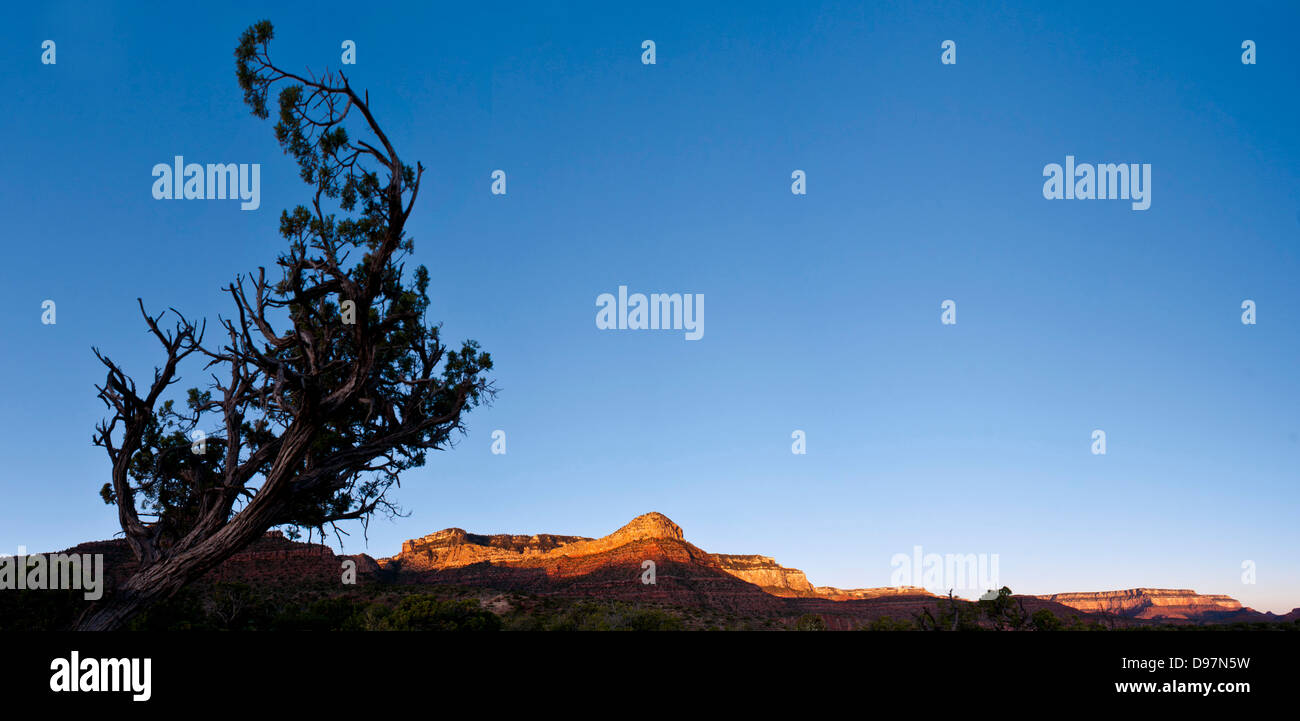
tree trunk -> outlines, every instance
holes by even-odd
[[[134,616],[156,602],[166,599],[256,540],[271,526],[275,511],[266,504],[258,508],[250,506],[236,516],[218,532],[192,548],[175,556],[165,557],[157,562],[139,570],[106,598],[92,606],[74,626],[75,630],[102,631],[119,629]]]

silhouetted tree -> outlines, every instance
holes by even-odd
[[[1022,600],[1013,598],[1012,590],[1005,586],[1000,589],[995,597],[987,600],[982,599],[976,602],[995,630],[1020,630],[1026,627],[1030,618],[1028,612],[1024,608]]]
[[[268,56],[273,27],[265,20],[245,30],[235,51],[238,82],[255,117],[267,119],[271,87],[279,85],[276,137],[313,191],[310,203],[282,213],[279,228],[289,247],[278,259],[280,280],[269,282],[263,267],[252,277],[239,276],[226,289],[235,305],[232,317],[220,319],[220,344],[204,344],[205,324],[195,324],[175,310],[175,329],[167,330],[138,303],[149,331],[167,355],[144,391],[115,363],[95,349],[109,373],[98,393],[111,412],[94,437],[112,462],[111,482],[101,491],[105,501],[116,506],[125,538],[140,564],[138,571],[80,619],[81,629],[114,629],[149,604],[173,594],[275,526],[322,530],[342,520],[367,520],[375,511],[398,512],[387,496],[402,471],[425,463],[426,451],[447,448],[462,428],[462,414],[491,397],[490,358],[470,340],[454,351],[441,344],[438,325],[427,324],[429,271],[421,265],[408,276],[403,261],[414,249],[404,229],[418,195],[423,167],[405,165],[372,113],[368,93],[357,94],[341,71],[299,75],[277,67]],[[180,379],[177,368],[191,356],[203,362],[212,382],[189,391],[181,406],[161,396]],[[191,434],[209,428],[205,449]]]
[[[955,597],[952,590],[949,591],[946,607],[941,599],[933,612],[929,608],[925,608],[919,613],[914,615],[913,622],[918,629],[925,631],[943,631],[980,630],[978,610],[976,606],[966,601],[961,601]]]
[[[1065,628],[1064,623],[1054,614],[1050,610],[1044,609],[1040,609],[1032,614],[1031,619],[1031,623],[1034,630],[1043,631],[1059,631]]]
[[[905,620],[895,620],[887,615],[874,620],[868,624],[863,625],[858,629],[861,631],[908,631],[915,630],[916,626],[913,621]]]
[[[802,631],[823,631],[827,630],[827,624],[823,617],[817,614],[810,613],[802,615],[798,618],[795,624],[795,630]]]

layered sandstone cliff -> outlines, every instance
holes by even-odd
[[[908,596],[926,596],[938,598],[938,596],[921,587],[911,586],[844,589],[832,587],[816,587],[815,590],[818,597],[839,601],[848,600],[858,600]]]
[[[804,572],[798,569],[781,566],[773,558],[757,555],[712,554],[722,570],[736,577],[758,586],[768,593],[781,597],[821,598],[835,600],[871,599],[890,596],[934,596],[923,588],[909,586],[874,588],[843,589],[826,586],[815,586],[809,582]]]
[[[1055,602],[1089,613],[1106,613],[1130,618],[1149,619],[1184,619],[1203,618],[1217,614],[1227,615],[1243,610],[1242,604],[1226,595],[1210,594],[1201,594],[1185,589],[1167,589],[1137,588],[1117,591],[1064,593],[1036,596],[1041,599]]]
[[[598,539],[576,536],[564,536],[548,534],[524,535],[486,535],[472,534],[457,528],[446,529],[420,538],[406,541],[398,555],[378,561],[384,567],[402,571],[431,571],[464,567],[480,563],[527,566],[563,558],[574,558],[607,553],[639,541],[658,540],[684,542],[682,529],[661,513],[651,512],[637,517],[615,532]]]
[[[773,596],[788,598],[818,598],[838,601],[933,595],[917,587],[846,589],[813,586],[801,570],[782,566],[769,556],[708,553],[685,541],[682,529],[662,513],[652,512],[637,517],[618,530],[599,539],[544,534],[532,535],[477,535],[454,527],[405,542],[399,555],[378,561],[382,567],[400,574],[441,572],[442,577],[466,583],[482,583],[510,577],[516,583],[527,586],[531,578],[521,571],[533,568],[551,578],[571,578],[620,566],[639,569],[644,559],[673,565],[667,577],[673,579],[675,573],[688,573],[696,583],[716,572],[746,582]]]
[[[386,565],[397,559],[405,570],[432,570],[469,565],[482,562],[509,562],[542,556],[551,551],[578,541],[591,540],[586,538],[545,534],[531,535],[483,535],[471,534],[459,528],[450,528],[416,539],[405,541],[400,554],[392,559],[383,559],[379,562]]]
[[[736,577],[756,585],[772,595],[806,597],[817,595],[816,589],[807,579],[805,574],[801,570],[780,566],[773,558],[758,555],[712,554],[718,561],[722,570]]]

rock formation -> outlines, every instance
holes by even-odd
[[[681,528],[660,512],[641,515],[607,536],[596,539],[575,536],[539,535],[479,535],[451,528],[405,542],[399,555],[377,561],[389,577],[408,584],[451,584],[548,594],[673,603],[790,620],[806,613],[820,613],[831,628],[854,628],[885,615],[906,620],[935,602],[935,597],[921,589],[817,589],[800,570],[783,567],[767,556],[711,554],[686,541]],[[654,562],[655,582],[644,583],[645,561]]]
[[[1117,591],[1064,593],[1037,596],[1037,598],[1055,602],[1089,613],[1107,613],[1129,618],[1150,619],[1192,619],[1205,620],[1217,615],[1226,616],[1244,610],[1241,603],[1225,595],[1198,594],[1193,590],[1137,588]]]
[[[835,600],[869,599],[890,596],[934,596],[923,588],[909,586],[874,588],[842,589],[826,586],[812,586],[802,570],[780,566],[773,558],[757,555],[712,554],[723,571],[758,586],[766,592],[780,597],[821,598]]]
[[[746,555],[714,554],[722,570],[736,577],[751,583],[774,595],[792,597],[815,597],[819,595],[816,588],[809,582],[803,571],[778,565],[773,558],[759,555]]]
[[[682,562],[725,573],[755,586],[772,596],[840,600],[875,598],[883,596],[932,596],[923,589],[911,587],[843,590],[831,587],[814,587],[800,570],[781,566],[773,558],[757,555],[710,554],[686,542],[681,528],[662,513],[652,512],[637,517],[613,533],[598,539],[574,536],[540,535],[476,535],[454,527],[404,542],[400,555],[378,561],[385,568],[401,573],[449,571],[482,563],[513,568],[547,568],[550,576],[568,576],[573,569],[586,568],[590,563],[577,560],[585,557],[614,554],[603,562],[616,562],[619,557],[639,568],[642,560]],[[650,542],[640,558],[630,548],[643,546]]]
[[[416,585],[454,585],[496,593],[505,592],[669,604],[785,623],[810,613],[820,615],[831,629],[853,629],[885,616],[906,622],[925,609],[937,610],[940,598],[918,587],[846,589],[813,585],[801,570],[784,567],[767,555],[711,554],[686,541],[682,529],[661,513],[642,514],[607,536],[599,538],[546,534],[524,535],[479,535],[454,527],[404,542],[400,554],[376,560],[364,555],[340,556],[324,545],[291,541],[273,530],[205,576],[208,581],[233,580],[263,584],[316,584],[339,589],[343,561],[355,560],[358,584],[380,582]],[[1300,609],[1284,616],[1257,613],[1226,596],[1197,594],[1191,590],[1140,589],[1018,597],[1028,612],[1046,608],[1061,618],[1104,613],[1107,625],[1291,620],[1300,617]],[[122,540],[81,544],[68,552],[103,553],[111,585],[131,572],[136,562]],[[648,582],[648,568],[654,568],[654,582]]]
[[[400,555],[377,561],[392,576],[412,582],[453,583],[538,592],[589,595],[611,598],[659,599],[768,613],[821,613],[832,627],[845,627],[886,614],[905,619],[939,597],[919,587],[843,589],[813,585],[801,570],[782,566],[771,557],[749,554],[711,554],[687,542],[681,528],[661,513],[647,513],[603,538],[549,535],[478,535],[451,528],[404,543]],[[1047,608],[1063,618],[1084,614],[1103,614],[1125,622],[1215,622],[1280,620],[1286,618],[1251,611],[1227,596],[1197,594],[1191,590],[1141,589],[1096,593],[1074,593],[1023,597],[1027,610]],[[657,584],[649,585],[638,582],[646,559],[657,565]]]

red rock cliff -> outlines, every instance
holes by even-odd
[[[1150,619],[1162,618],[1175,619],[1203,618],[1208,614],[1228,614],[1241,611],[1243,607],[1239,602],[1225,595],[1209,594],[1199,594],[1192,590],[1176,589],[1138,588],[1118,591],[1065,593],[1036,596],[1041,599],[1055,602],[1086,612],[1103,612],[1131,618]]]

